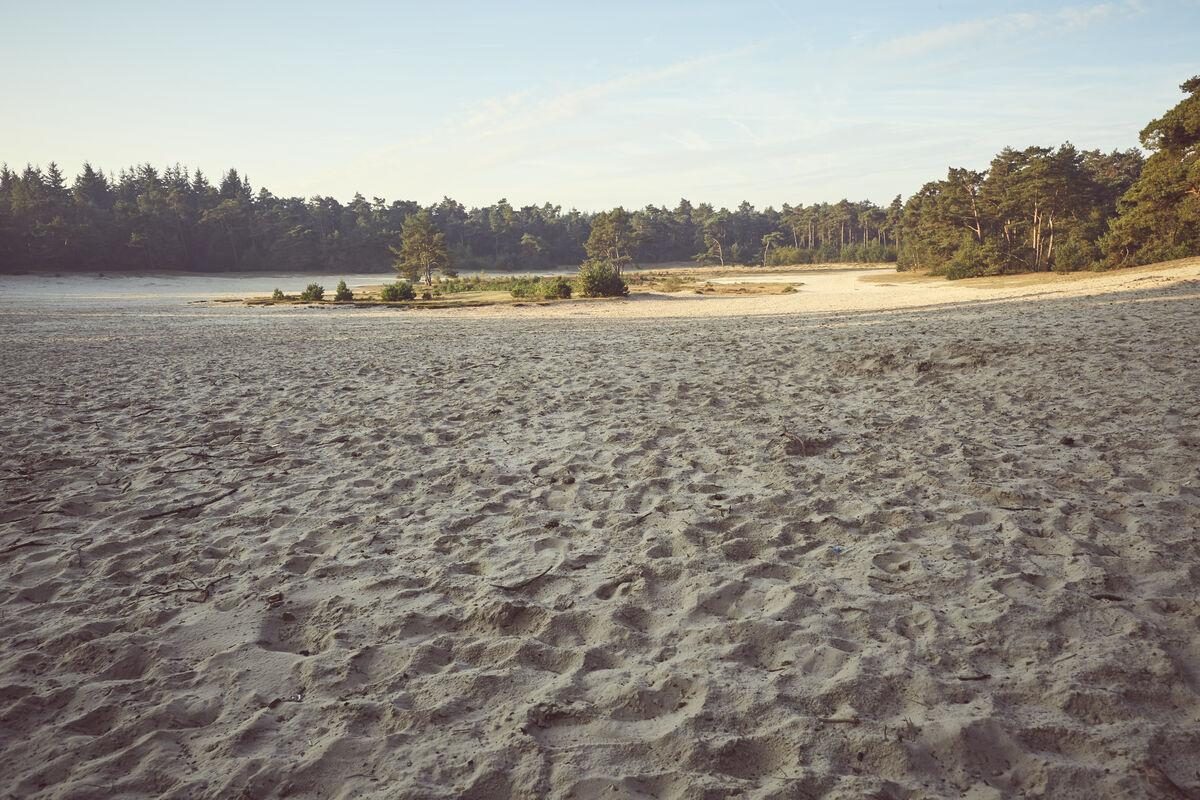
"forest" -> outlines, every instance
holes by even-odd
[[[1073,146],[1006,148],[984,169],[951,168],[944,179],[928,182],[904,202],[898,196],[886,206],[851,200],[760,209],[745,201],[732,210],[682,200],[675,206],[588,213],[551,204],[516,208],[503,199],[487,207],[468,208],[449,198],[425,207],[412,201],[354,196],[347,204],[330,197],[278,197],[231,168],[216,183],[180,165],[159,169],[147,163],[109,174],[86,163],[70,182],[57,165],[0,168],[0,272],[181,271],[375,272],[391,268],[406,220],[421,215],[443,235],[453,270],[548,270],[581,263],[594,226],[615,231],[624,264],[679,262],[756,265],[896,261],[900,270],[925,270],[952,278],[1009,273],[1117,267],[1200,254],[1200,77],[1182,84],[1185,99],[1140,132],[1142,148],[1106,153]]]
[[[595,220],[611,218],[630,238],[633,263],[699,260],[722,264],[792,261],[893,261],[900,203],[885,211],[865,201],[759,210],[745,202],[732,211],[681,200],[674,209],[653,206],[627,213],[622,209],[590,214],[549,204],[516,208],[503,199],[490,206],[469,209],[448,197],[428,208],[411,201],[356,196],[346,205],[331,197],[281,198],[262,187],[255,191],[247,179],[231,168],[215,186],[202,173],[175,166],[160,170],[147,164],[109,175],[86,164],[70,184],[55,163],[43,169],[28,165],[21,173],[0,167],[0,271],[56,272],[78,270],[182,270],[195,271],[370,272],[390,269],[405,221],[425,211],[446,240],[452,265],[459,270],[542,270],[580,263]]]

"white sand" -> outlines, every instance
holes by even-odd
[[[197,307],[162,301],[85,304],[31,301],[0,306],[6,421],[0,440],[4,502],[0,512],[0,796],[26,798],[719,798],[1200,797],[1200,263],[1059,284],[986,289],[954,284],[869,285],[855,273],[805,274],[799,294],[741,298],[679,295],[632,301],[444,312]]]

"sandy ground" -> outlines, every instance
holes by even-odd
[[[1036,286],[865,283],[853,272],[805,275],[798,294],[735,298],[686,296],[461,312],[207,307],[153,299],[94,304],[32,299],[0,306],[6,424],[0,432],[0,796],[18,798],[803,798],[1200,797],[1200,261],[1180,266]]]

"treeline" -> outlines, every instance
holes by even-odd
[[[900,224],[899,269],[924,269],[953,278],[1010,273],[1132,266],[1200,254],[1200,77],[1181,84],[1186,99],[1141,131],[1141,144],[1150,154],[1147,160],[1139,151],[1080,151],[1068,143],[1056,148],[1003,149],[984,172],[952,167],[945,179],[928,183],[905,203]]]
[[[641,263],[694,260],[719,264],[894,260],[900,199],[886,211],[866,202],[758,209],[745,202],[732,211],[681,200],[674,209],[652,206],[630,212],[618,209],[596,215],[548,204],[515,208],[504,199],[488,207],[469,208],[449,198],[426,208],[414,202],[356,196],[346,205],[331,197],[281,198],[264,188],[256,190],[233,168],[214,186],[201,172],[174,165],[161,171],[148,164],[109,175],[86,164],[70,184],[55,163],[43,169],[29,165],[20,172],[0,167],[0,272],[37,272],[131,270],[334,272],[386,271],[392,267],[406,221],[425,211],[445,240],[454,270],[542,270],[581,263],[595,219],[616,215],[627,234],[630,262]]]
[[[1184,100],[1140,133],[1148,159],[1136,150],[1103,152],[1073,147],[1004,149],[984,171],[951,168],[944,180],[929,182],[903,204],[899,196],[885,208],[865,201],[758,209],[745,202],[732,210],[681,200],[677,206],[586,213],[549,204],[516,208],[505,200],[470,210],[449,197],[432,206],[356,196],[346,205],[331,197],[280,198],[230,169],[215,186],[202,173],[175,166],[161,171],[147,164],[109,175],[86,164],[70,184],[55,164],[16,171],[0,167],[0,271],[145,270],[330,272],[384,271],[393,266],[406,224],[433,227],[446,249],[444,268],[462,271],[489,269],[538,271],[603,258],[615,266],[694,260],[702,263],[780,265],[813,262],[898,260],[900,269],[926,269],[949,277],[1133,265],[1200,253],[1200,77],[1183,83]]]
[[[1118,200],[1130,189],[1141,173],[1144,157],[1136,150],[1112,152],[1080,151],[1068,143],[1058,148],[1031,147],[1020,151],[1008,147],[995,157],[986,172],[952,167],[944,180],[927,183],[905,203],[902,222],[905,235],[899,255],[899,269],[926,269],[952,278],[1054,269],[1070,271],[1086,268],[1099,259],[1098,243],[1117,213]]]

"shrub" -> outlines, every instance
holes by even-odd
[[[344,280],[340,280],[335,290],[335,295],[334,299],[337,301],[349,301],[353,300],[353,294],[346,284]]]
[[[421,296],[421,300],[427,301],[432,299],[432,295],[430,291],[424,291]]]
[[[310,283],[300,295],[301,301],[319,301],[324,299],[324,288],[316,283]]]
[[[945,267],[944,273],[947,278],[951,280],[980,276],[988,273],[988,264],[983,250],[973,238],[967,237]]]
[[[561,275],[547,278],[537,277],[529,277],[515,278],[508,281],[510,294],[515,298],[522,299],[566,299],[572,297],[572,287],[570,282]]]
[[[410,283],[402,281],[386,285],[381,288],[380,294],[381,300],[389,302],[406,301],[415,299],[415,293]]]
[[[529,278],[520,278],[512,280],[509,291],[513,298],[524,299],[535,297],[536,292],[535,286],[537,279]]]
[[[537,295],[544,299],[569,299],[572,295],[572,287],[569,281],[565,278],[561,276],[552,277],[540,280],[537,285]]]
[[[275,288],[272,295],[272,300],[279,301],[286,300],[286,296],[279,288]]]
[[[577,288],[581,296],[588,297],[622,297],[628,295],[628,287],[616,268],[610,261],[590,259],[581,265],[576,281]]]
[[[1096,248],[1089,242],[1075,236],[1069,236],[1055,250],[1053,258],[1053,271],[1060,273],[1071,272],[1086,269],[1093,265],[1097,257]]]
[[[786,266],[811,263],[813,258],[814,251],[809,249],[802,249],[790,246],[780,246],[773,249],[767,254],[766,260],[767,266]]]

